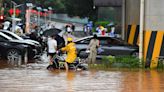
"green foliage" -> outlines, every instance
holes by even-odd
[[[95,26],[101,25],[102,26],[106,27],[109,23],[109,21],[97,21],[96,23],[95,21]]]
[[[112,62],[113,64],[116,60],[116,58],[112,56],[105,56],[107,57],[103,57],[102,63],[104,66],[105,67],[112,67]],[[110,62],[109,63],[109,61],[110,61]]]
[[[68,15],[73,16],[85,17],[89,17],[93,16],[94,12],[93,5],[93,0],[67,0],[65,4],[66,6],[66,11]]]
[[[52,7],[54,12],[57,13],[66,13],[70,16],[78,16],[82,18],[85,17],[89,17],[89,19],[93,21],[94,20],[96,19],[97,15],[95,14],[97,11],[96,12],[97,8],[93,9],[93,0],[23,0],[25,1],[19,0],[14,0],[17,4],[21,4],[23,3],[25,4],[27,2],[32,2],[35,6],[39,6],[43,8],[45,8]],[[3,3],[6,3],[7,7],[11,7],[12,3],[11,5],[11,0],[4,0],[5,2]]]
[[[53,11],[56,13],[64,13],[66,9],[64,8],[66,8],[65,5],[66,0],[35,0],[32,2],[37,2],[34,4],[38,4],[37,5],[45,8],[52,7]]]
[[[115,57],[111,56],[105,56],[104,58],[103,56],[102,65],[106,68],[140,68],[144,67],[144,63],[142,63],[144,62],[140,63],[138,58],[130,56]]]
[[[106,26],[111,22],[107,21],[98,21],[94,23],[94,26],[92,32],[95,32],[96,31],[96,27],[98,27],[100,25],[106,28],[107,28],[107,32],[111,31],[109,30],[111,29]]]
[[[158,62],[157,70],[158,69],[164,69],[164,59],[160,59]]]
[[[27,2],[32,2],[35,6],[39,6],[43,8],[53,7],[52,8],[54,9],[52,10],[56,12],[54,13],[65,13],[65,9],[66,11],[65,7],[66,9],[65,4],[66,0],[24,0],[26,1],[18,0],[14,0],[14,2],[16,2],[18,4],[25,4]],[[7,7],[11,7],[12,3],[11,4],[11,0],[5,0],[4,3],[6,3]]]

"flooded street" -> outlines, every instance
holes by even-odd
[[[50,71],[46,70],[47,63],[46,62],[44,63],[36,63],[28,64],[27,67],[23,66],[20,68],[10,68],[7,66],[0,67],[0,92],[163,92],[164,90],[164,72],[152,71],[147,70],[147,71],[135,71],[125,70],[123,71],[119,70],[115,71],[96,71],[92,70],[86,71],[71,71],[67,72],[67,73],[63,70]]]

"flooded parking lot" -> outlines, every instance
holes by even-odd
[[[36,63],[28,64],[27,67],[23,66],[19,68],[12,68],[6,65],[1,64],[0,67],[0,92],[163,92],[164,90],[164,72],[160,71],[155,71],[145,70],[147,71],[139,70],[134,70],[136,71],[128,70],[123,70],[125,71],[118,70],[112,71],[114,70],[108,71],[89,70],[87,71],[72,71],[66,72],[63,70],[50,71],[46,70],[47,63],[43,63]]]

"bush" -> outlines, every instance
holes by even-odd
[[[109,23],[108,21],[97,21],[99,22],[95,22],[95,27],[97,27],[99,25],[106,27]]]
[[[95,32],[98,25],[99,26],[100,25],[107,28],[107,25],[110,23],[107,21],[97,21],[96,23],[95,21],[95,26],[93,27],[92,32]],[[109,28],[108,29],[109,31]]]
[[[102,64],[104,67],[109,68],[142,68],[139,66],[144,66],[144,65],[143,61],[142,63],[140,63],[138,58],[130,56],[115,57],[111,56],[105,56],[104,58],[103,56]]]
[[[160,69],[164,69],[164,59],[159,59],[157,68]]]

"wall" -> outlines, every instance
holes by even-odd
[[[126,38],[128,43],[131,44],[137,45],[138,44],[139,30],[139,20],[140,16],[139,18],[140,14],[140,0],[125,0],[125,5],[126,3],[125,8],[125,14],[126,18],[125,16],[126,26],[126,33],[125,31],[126,35]]]
[[[98,12],[99,10],[98,17],[98,21],[107,21],[111,22],[111,21],[118,24],[121,24],[121,14],[122,10],[121,12],[121,7],[99,7]]]
[[[164,9],[163,11],[164,7],[164,0],[145,0],[145,11],[146,9],[145,14],[145,29],[148,30],[150,29],[154,31],[161,30],[163,30],[164,32],[164,25],[163,27],[164,21]]]
[[[145,30],[144,48],[144,55],[145,59],[150,59],[146,61],[149,61],[147,62],[149,67],[153,68],[157,67],[158,63],[158,59],[160,56],[164,56],[164,25],[163,27],[164,21],[164,9],[163,11],[164,5],[164,0],[145,0]]]
[[[146,66],[149,67],[154,68],[158,66],[158,61],[160,56],[164,56],[164,25],[163,27],[164,21],[164,10],[163,12],[164,4],[164,0],[145,0],[145,4],[144,29],[144,37],[143,48],[144,54],[143,52],[144,58],[144,59],[146,62]],[[139,43],[139,24],[140,4],[140,0],[126,0],[126,16],[127,34],[127,42],[135,45]]]
[[[139,25],[139,21],[140,7],[139,8],[140,4],[140,0],[126,0],[126,24],[129,25],[136,24],[134,25]]]

